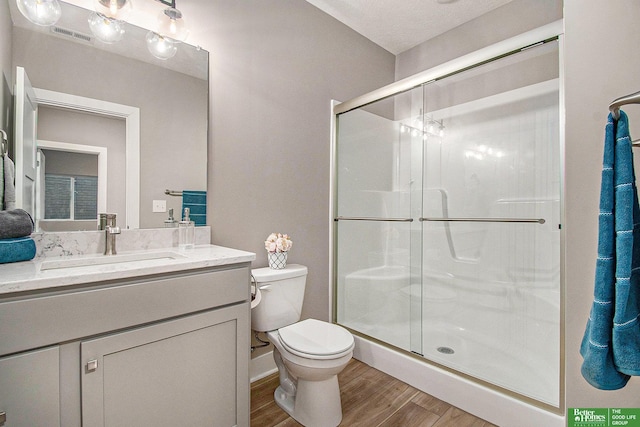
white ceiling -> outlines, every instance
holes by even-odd
[[[392,53],[397,54],[406,50],[505,4],[513,0],[307,0],[307,1]]]

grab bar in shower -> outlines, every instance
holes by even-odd
[[[426,221],[449,222],[491,222],[524,223],[533,223],[544,224],[546,221],[542,218],[538,219],[532,218],[419,218],[420,222]]]
[[[534,223],[543,224],[547,221],[542,218],[536,219],[538,218],[443,218],[423,217],[418,220],[422,222],[426,221],[441,222],[493,222],[516,223]],[[413,222],[413,218],[388,218],[366,217],[347,217],[339,216],[334,219],[334,221],[340,221],[344,220],[353,221],[370,221],[393,222]]]
[[[388,218],[366,217],[347,217],[339,216],[334,219],[334,221],[340,221],[344,220],[353,221],[373,221],[394,222],[413,222],[413,218]]]

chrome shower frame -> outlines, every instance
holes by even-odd
[[[559,57],[559,105],[560,225],[565,223],[564,197],[565,193],[565,154],[564,75],[563,68],[564,46],[564,22],[559,20],[460,57],[360,96],[344,102],[331,101],[331,166],[329,227],[330,231],[330,282],[329,286],[330,298],[329,312],[333,321],[337,323],[337,255],[336,251],[338,215],[337,204],[337,179],[336,160],[338,128],[337,124],[339,115],[410,90],[430,82],[437,81],[473,68],[550,41],[558,41]],[[459,376],[463,381],[472,384],[465,384],[463,388],[470,394],[476,392],[478,387],[495,391],[491,399],[496,399],[496,394],[502,394],[507,405],[514,405],[518,408],[509,412],[526,411],[534,410],[532,417],[549,426],[561,426],[560,419],[566,411],[564,394],[565,384],[565,352],[564,348],[565,312],[564,308],[565,294],[565,229],[560,227],[560,327],[559,394],[560,398],[558,406],[547,404],[464,375],[417,355],[413,355],[406,351],[400,351],[387,344],[352,331],[356,337],[356,342],[367,342],[367,349],[375,347],[389,348],[389,352],[401,353],[401,357],[408,361],[408,365],[423,363]],[[405,375],[388,360],[378,362],[374,367],[389,373],[417,388],[442,398],[459,407],[491,420],[491,414],[482,412],[481,406],[489,407],[497,403],[492,400],[485,400],[475,393],[479,401],[472,405],[464,399],[464,394],[454,393],[449,390],[438,391],[426,382],[430,381],[414,374]],[[501,423],[514,425],[517,420],[507,413],[500,418]],[[532,218],[531,222],[540,222],[539,218]]]

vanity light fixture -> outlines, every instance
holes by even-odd
[[[157,24],[156,33],[180,42],[185,41],[189,33],[181,12],[177,9],[175,0],[156,0],[162,3],[169,6],[169,7],[160,12],[157,18]]]
[[[16,3],[20,12],[32,23],[43,26],[50,26],[55,24],[59,19],[61,15],[61,7],[58,0],[16,0]]]
[[[113,18],[108,17],[98,12],[93,12],[88,19],[88,23],[91,31],[97,39],[105,43],[109,44],[117,42],[121,40],[125,32],[124,26],[124,22]]]

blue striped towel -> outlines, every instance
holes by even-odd
[[[630,375],[640,375],[640,327],[638,320],[640,313],[640,215],[633,162],[633,157],[626,113],[620,110],[620,117],[616,122],[610,113],[606,127],[600,201],[598,246],[593,303],[580,350],[583,360],[581,371],[584,378],[594,387],[605,390],[613,390],[625,387]]]
[[[206,225],[206,191],[183,190],[182,195],[183,200],[182,209],[183,214],[185,208],[190,208],[190,219],[194,222],[196,226],[202,226]]]

